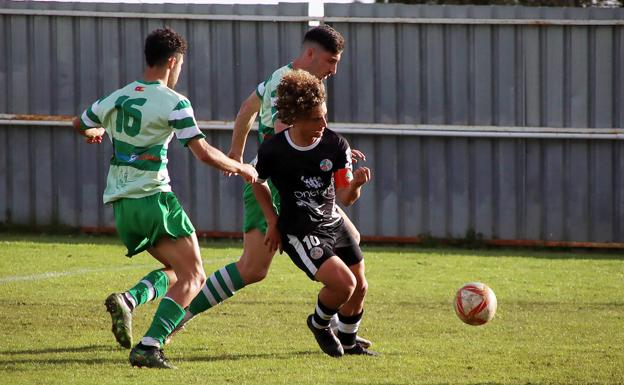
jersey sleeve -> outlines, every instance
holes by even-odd
[[[271,167],[271,158],[267,142],[263,142],[258,149],[258,153],[255,160],[255,167],[258,173],[257,183],[263,183],[270,178],[272,170]]]
[[[263,99],[264,93],[266,88],[266,82],[260,82],[256,88],[256,95],[261,99]]]
[[[169,126],[174,129],[175,135],[182,145],[187,146],[190,140],[198,138],[206,138],[199,128],[195,118],[193,109],[189,100],[187,99],[183,99],[177,104],[169,115],[168,122]]]
[[[335,162],[333,171],[335,184],[336,188],[348,187],[353,178],[352,169],[352,163],[351,150],[349,144],[343,137],[339,136],[337,157]]]
[[[99,114],[99,104],[102,98],[91,105],[81,114],[80,121],[80,129],[83,131],[91,128],[102,127],[102,123],[100,118],[98,114]]]

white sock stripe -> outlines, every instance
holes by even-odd
[[[315,308],[316,313],[323,319],[325,320],[329,320],[331,319],[333,315],[329,315],[323,312],[317,304]]]
[[[359,329],[360,321],[354,324],[344,324],[343,322],[339,321],[338,326],[338,330],[344,333],[353,334],[353,333],[357,333],[358,329]]]
[[[173,330],[174,328],[173,324],[166,319],[161,317],[159,317],[159,320],[166,325],[169,329]]]
[[[140,343],[147,346],[153,346],[159,348],[160,348],[160,344],[158,340],[154,339],[155,338],[145,336],[141,339]]]
[[[320,325],[316,322],[314,318],[312,318],[312,325],[316,328],[320,329],[324,329],[328,327],[329,326],[324,326]]]
[[[140,283],[144,284],[147,286],[148,290],[148,301],[149,301],[153,300],[156,296],[156,293],[152,283],[147,280],[141,280]]]
[[[222,301],[230,297],[225,293],[215,275],[213,273],[209,278],[210,281],[213,285],[218,294]]]
[[[221,268],[219,271],[228,288],[234,295],[235,291],[233,283],[226,269],[225,268]]]
[[[212,306],[216,306],[218,303],[219,302],[215,299],[206,284],[202,287],[202,291],[204,295],[208,301],[211,305]]]
[[[355,347],[356,345],[357,344],[349,345],[343,345],[345,344],[342,345],[344,349],[351,349]]]
[[[294,235],[287,234],[290,243],[295,249],[300,258],[308,270],[314,276],[318,270],[309,257],[303,246],[296,236],[292,236]]]

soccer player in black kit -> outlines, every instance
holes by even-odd
[[[363,304],[367,289],[363,256],[358,244],[346,229],[342,219],[336,210],[336,199],[348,207],[359,198],[361,186],[370,180],[370,170],[363,166],[352,172],[351,152],[347,141],[341,136],[327,128],[324,86],[320,80],[305,71],[297,70],[284,76],[277,89],[276,109],[279,119],[290,127],[262,143],[259,149],[256,167],[260,178],[252,187],[268,223],[265,242],[272,250],[285,250],[294,263],[312,279],[320,282],[325,286],[320,290],[314,313],[307,318],[307,324],[322,350],[330,356],[338,357],[345,354],[378,355],[356,343],[356,336],[363,313]],[[270,178],[279,192],[281,199],[281,210],[279,218],[271,202],[271,194],[266,180]],[[337,337],[329,327],[330,318],[338,312],[339,321]]]

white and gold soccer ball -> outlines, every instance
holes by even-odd
[[[493,319],[497,309],[497,299],[493,291],[485,284],[478,282],[472,282],[466,284],[459,289],[455,297],[454,306],[457,316],[465,323],[471,325],[482,325]]]

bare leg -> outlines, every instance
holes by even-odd
[[[356,285],[356,279],[353,273],[337,256],[333,256],[324,262],[318,270],[315,278],[325,285],[319,293],[319,299],[324,305],[332,309],[339,309],[348,301],[355,291]]]
[[[191,301],[199,292],[206,279],[202,264],[198,242],[194,232],[191,236],[174,240],[169,238],[161,238],[156,245],[148,250],[153,255],[157,255],[165,261],[165,266],[170,266],[177,278],[177,280],[166,294],[170,298],[183,308],[189,305]]]
[[[158,253],[157,249],[151,247],[148,251],[155,259],[162,263],[165,267],[160,270],[166,274],[169,280],[169,285],[168,290],[177,282],[177,277],[174,272],[172,268],[164,257]]]
[[[246,286],[261,281],[266,277],[275,252],[270,251],[268,247],[264,245],[264,239],[265,235],[257,229],[252,229],[244,234],[243,253],[236,266]]]
[[[355,265],[348,267],[355,277],[356,281],[356,286],[354,291],[348,301],[344,304],[340,310],[340,314],[348,316],[359,314],[362,312],[364,301],[368,288],[368,284],[365,275],[365,265],[363,261]]]

